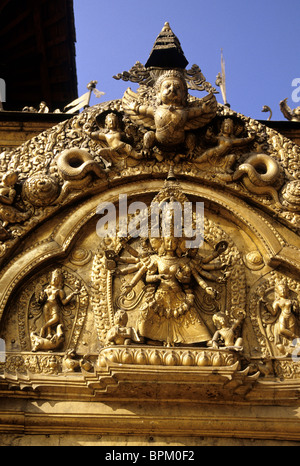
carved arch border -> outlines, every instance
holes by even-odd
[[[65,256],[72,246],[78,232],[88,221],[96,215],[97,207],[100,202],[109,202],[116,203],[120,194],[127,194],[129,199],[149,193],[157,194],[163,187],[165,181],[159,180],[143,180],[114,187],[97,195],[73,208],[64,221],[59,225],[51,237],[37,245],[26,250],[14,259],[7,267],[0,279],[0,289],[2,293],[0,300],[0,321],[7,303],[11,295],[16,289],[20,282],[23,282],[26,277],[34,273],[35,269],[53,258]],[[275,267],[280,263],[300,271],[300,252],[286,243],[282,237],[259,212],[239,199],[223,190],[200,185],[192,181],[180,181],[180,189],[188,196],[198,197],[205,201],[217,206],[229,215],[231,220],[244,229],[251,237],[255,237],[259,244],[268,265]]]

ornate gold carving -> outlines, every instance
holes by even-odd
[[[43,355],[34,354],[25,354],[21,356],[9,356],[5,369],[9,373],[27,374],[28,372],[34,374],[57,375],[61,370],[62,360],[62,356],[57,354],[51,354],[51,353]],[[29,378],[27,378],[28,383]]]
[[[202,343],[211,340],[214,330],[212,315],[222,309],[231,321],[240,317],[240,312],[244,315],[245,295],[241,261],[231,241],[206,219],[205,224],[205,237],[211,249],[206,250],[204,256],[201,251],[184,248],[185,238],[177,238],[172,234],[165,238],[151,238],[143,241],[113,238],[102,243],[94,259],[92,279],[94,287],[92,302],[100,340],[107,343],[107,328],[114,326],[114,315],[118,308],[129,313],[129,326],[136,330],[140,338],[149,340],[148,343],[170,345]],[[154,198],[154,202],[161,202],[172,199],[182,202],[187,199],[178,188],[167,186]],[[230,284],[228,290],[228,302],[225,296],[226,283]],[[224,254],[223,259],[216,263],[217,258],[221,259]],[[218,300],[222,297],[222,305]]]
[[[299,122],[300,120],[300,107],[298,107],[292,110],[288,105],[287,102],[288,99],[286,98],[280,102],[280,109],[285,117],[287,119],[293,121]]]
[[[280,172],[280,168],[278,162],[273,158],[265,154],[253,154],[241,165],[238,168],[233,175],[233,180],[237,180],[243,177],[243,182],[246,188],[252,193],[264,195],[268,194],[272,197],[277,205],[281,207],[277,190],[273,185],[278,184]]]
[[[108,159],[109,163],[115,165],[126,160],[126,165],[130,166],[134,166],[138,164],[137,160],[141,159],[142,155],[134,150],[132,146],[128,143],[124,142],[126,138],[126,134],[121,131],[121,125],[118,114],[113,112],[107,113],[106,112],[102,115],[100,114],[96,120],[100,130],[95,132],[87,131],[87,134],[94,140],[98,142],[103,142],[109,147],[100,149],[99,153],[104,159]],[[104,129],[101,123],[104,119],[105,124]]]
[[[23,222],[27,220],[30,216],[32,212],[23,212],[18,208],[17,208],[15,203],[16,197],[16,191],[15,186],[18,180],[18,176],[16,172],[12,171],[5,174],[2,178],[2,185],[0,188],[0,220],[2,221],[2,225],[0,227],[0,239],[5,240],[9,238],[11,234],[7,229],[7,225]]]
[[[300,267],[298,232],[300,215],[299,186],[299,147],[270,128],[216,103],[213,89],[196,65],[187,71],[181,67],[145,67],[138,62],[122,79],[138,82],[140,86],[136,92],[128,89],[122,99],[95,106],[45,132],[11,152],[1,154],[0,231],[2,334],[9,348],[5,362],[1,364],[1,383],[37,390],[34,396],[58,394],[63,383],[65,389],[64,396],[113,396],[114,392],[130,398],[137,390],[157,392],[157,373],[162,379],[163,390],[178,400],[188,386],[196,400],[207,399],[207,389],[215,393],[218,401],[232,400],[233,392],[239,402],[254,388],[254,400],[261,400],[265,391],[287,401],[289,395],[278,395],[278,377],[299,379],[299,368],[293,357],[296,339],[299,335],[299,282],[297,278]],[[99,238],[96,233],[97,207],[102,201],[117,204],[119,192],[142,202],[150,209],[152,202],[168,203],[172,220],[172,203],[199,200],[205,203],[204,243],[195,249],[185,245],[186,238],[175,236],[173,228],[167,236],[123,237],[118,230],[106,238]],[[199,99],[188,94],[191,88],[208,92],[205,98]],[[167,24],[163,36],[171,39],[167,46],[178,46]],[[139,212],[122,219],[128,223],[138,224]],[[279,278],[288,280],[284,290],[277,283]],[[259,373],[267,379],[267,384],[260,383]]]
[[[205,135],[207,143],[213,143],[214,147],[206,149],[201,155],[197,156],[194,160],[197,165],[208,161],[212,165],[217,167],[221,172],[232,173],[232,168],[237,158],[237,156],[231,151],[235,148],[244,147],[251,144],[254,140],[254,136],[242,137],[238,137],[243,129],[242,125],[237,125],[232,118],[226,118],[222,121],[219,134],[215,135],[214,136],[212,128],[208,128]]]
[[[283,277],[272,274],[269,278],[264,280],[257,288],[250,301],[250,310],[254,328],[261,344],[264,355],[279,356],[291,355],[295,348],[292,341],[300,336],[299,329],[299,303],[298,299],[299,293],[299,284],[293,280],[286,281]]]
[[[242,338],[236,335],[239,327],[240,327],[246,315],[242,312],[240,318],[235,321],[230,326],[227,315],[223,312],[219,312],[213,315],[213,321],[217,329],[213,336],[212,340],[207,345],[217,348],[224,346],[226,348],[234,349],[238,350],[242,350]]]
[[[114,326],[108,331],[106,343],[109,345],[129,345],[135,342],[140,342],[141,340],[134,328],[130,327],[127,327],[128,317],[127,313],[123,310],[118,310],[114,316]]]
[[[293,228],[297,228],[299,217],[297,194],[297,180],[299,176],[299,147],[272,130],[227,108],[219,106],[215,117],[203,128],[186,130],[185,144],[173,146],[163,145],[151,148],[151,159],[143,158],[137,160],[123,153],[118,155],[106,142],[93,140],[89,135],[98,131],[105,131],[105,117],[110,113],[117,114],[120,131],[127,136],[121,139],[121,144],[129,144],[139,155],[143,149],[144,143],[152,145],[151,140],[146,141],[145,134],[155,132],[137,121],[133,123],[124,111],[121,99],[93,107],[79,115],[43,133],[1,159],[0,169],[2,173],[18,170],[18,183],[23,189],[11,209],[16,205],[23,219],[3,230],[0,252],[2,261],[20,239],[39,223],[43,221],[72,199],[100,191],[109,183],[123,183],[127,177],[158,176],[169,171],[165,160],[170,158],[175,161],[174,172],[182,177],[192,177],[202,183],[212,182],[216,185],[226,186],[227,190],[252,200],[273,212]],[[255,134],[253,149],[259,156],[263,147],[265,160],[281,167],[278,179],[264,179],[265,186],[260,185],[265,174],[261,169],[268,171],[266,163],[256,167],[255,179],[251,181],[248,174],[239,170],[239,165],[244,165],[244,161],[254,154],[242,147],[236,147],[224,155],[198,165],[194,162],[203,152],[212,149],[210,135],[220,137],[220,126],[224,118],[234,119],[234,138],[241,140],[250,138]],[[139,102],[142,106],[156,108],[157,104],[157,94],[153,87],[147,86],[137,91]],[[69,169],[78,169],[78,173],[84,173],[85,159],[99,168],[99,176],[92,171],[82,178],[69,180],[65,179]],[[77,158],[76,167],[72,166],[66,161],[67,172],[60,171],[57,161],[61,154],[69,150],[75,150],[70,156]],[[188,96],[186,111],[190,107],[202,105],[204,101]],[[231,170],[236,171],[242,177],[233,181]],[[78,155],[81,150],[85,150],[87,160]],[[105,160],[104,151],[111,160]],[[292,191],[296,195],[291,198]],[[280,202],[276,201],[278,194]],[[46,203],[47,209],[42,208]]]
[[[87,150],[78,148],[75,148],[64,151],[58,158],[57,161],[58,167],[62,175],[65,180],[81,180],[87,177],[88,174],[93,173],[100,178],[104,177],[103,169],[91,156]]]
[[[48,279],[49,274],[43,274],[39,279],[32,281],[20,295],[18,306],[19,310],[18,314],[19,318],[19,332],[21,347],[25,351],[31,346],[33,351],[46,351],[64,348],[75,348],[77,344],[87,312],[88,302],[88,295],[87,291],[78,278],[75,277],[73,273],[64,268],[61,270],[55,270],[51,273],[50,284]],[[66,294],[66,288],[71,289],[71,293]],[[31,345],[29,341],[30,334]]]
[[[42,293],[38,296],[37,301],[40,303],[44,303],[43,308],[44,324],[41,329],[39,335],[31,331],[32,349],[33,351],[42,350],[50,350],[57,349],[63,343],[64,339],[63,325],[61,323],[61,319],[60,315],[62,311],[61,306],[66,306],[76,294],[80,294],[77,290],[66,296],[63,288],[64,286],[64,279],[63,274],[59,269],[53,271],[50,283]]]
[[[287,285],[286,281],[276,282],[276,297],[273,303],[272,310],[273,315],[277,317],[279,318],[274,326],[274,342],[280,351],[285,350],[284,347],[289,345],[293,340],[299,336],[299,331],[295,314],[299,311],[299,305],[298,300],[290,298],[290,291]]]
[[[259,270],[263,268],[265,264],[262,256],[259,251],[251,251],[244,256],[244,262],[247,267],[252,270]]]
[[[30,177],[24,182],[23,187],[23,195],[26,200],[35,206],[42,206],[42,207],[50,205],[58,198],[59,192],[59,187],[57,181],[53,178],[43,173],[39,173]]]
[[[84,248],[80,247],[81,248],[76,248],[76,249],[72,251],[70,259],[71,263],[78,266],[82,266],[88,263],[91,259],[92,255],[91,251],[88,250]]]
[[[189,366],[210,367],[235,366],[235,368],[240,367],[238,355],[235,351],[212,349],[201,349],[197,348],[183,349],[153,348],[141,347],[143,348],[133,347],[125,347],[120,346],[118,347],[101,349],[99,356],[99,363],[100,367],[105,367],[110,363],[135,365],[166,366],[181,366],[185,367]]]
[[[288,210],[297,212],[300,211],[300,180],[293,180],[286,184],[282,191],[283,203],[282,201],[283,206],[286,206]]]
[[[176,70],[170,70],[161,75],[156,81],[154,89],[156,93],[149,101],[149,96],[133,92],[130,88],[126,91],[122,101],[123,108],[132,121],[136,123],[152,130],[147,132],[144,137],[144,149],[147,153],[154,145],[161,145],[174,148],[176,145],[185,143],[190,150],[195,144],[193,136],[187,137],[187,132],[204,126],[212,120],[216,113],[217,105],[214,95],[210,94],[198,101],[188,103],[188,97],[186,83],[182,73]],[[163,154],[157,154],[158,160],[163,160]]]
[[[65,372],[75,372],[79,371],[83,368],[85,371],[89,371],[93,368],[93,364],[89,360],[87,356],[83,356],[82,358],[78,357],[75,351],[71,349],[66,352],[66,353],[62,360],[62,371]]]

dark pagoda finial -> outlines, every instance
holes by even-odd
[[[188,62],[183,53],[180,42],[176,36],[173,32],[168,22],[166,22],[162,30],[155,41],[154,45],[147,62],[144,68],[176,68],[185,69],[188,64]]]

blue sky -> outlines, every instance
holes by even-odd
[[[195,63],[199,66],[207,80],[214,85],[216,76],[220,70],[220,52],[222,48],[226,67],[227,99],[232,109],[245,115],[257,119],[266,119],[269,115],[261,112],[263,105],[268,105],[273,111],[272,120],[285,120],[279,108],[279,101],[287,97],[289,106],[293,109],[300,104],[292,101],[292,80],[300,76],[299,30],[300,8],[300,0],[153,0],[146,2],[139,0],[74,0],[75,21],[77,41],[76,46],[78,85],[79,94],[85,93],[87,83],[92,80],[98,80],[97,88],[106,94],[100,99],[92,98],[91,104],[121,98],[127,87],[137,88],[134,84],[114,80],[112,76],[123,71],[128,71],[138,60],[145,65],[156,38],[167,20],[179,39],[186,58],[189,62],[188,69]],[[222,102],[221,92],[217,97],[218,101]],[[200,92],[196,94],[200,97],[206,95]]]

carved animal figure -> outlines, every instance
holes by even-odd
[[[84,149],[74,148],[63,151],[60,155],[57,160],[57,164],[58,168],[62,175],[65,180],[81,180],[93,172],[97,177],[102,178],[105,176],[103,169],[100,164],[94,160],[88,151]]]
[[[31,340],[32,344],[32,351],[35,352],[40,350],[41,351],[49,351],[55,349],[56,349],[63,343],[64,339],[63,327],[60,323],[57,327],[56,332],[50,339],[42,337],[37,334],[33,332],[30,335]]]
[[[278,162],[273,158],[266,154],[253,154],[244,163],[240,165],[233,175],[233,182],[243,177],[243,183],[250,192],[260,195],[269,195],[274,199],[275,203],[282,207],[279,200],[278,193],[274,185],[277,181],[280,174],[280,170]]]

